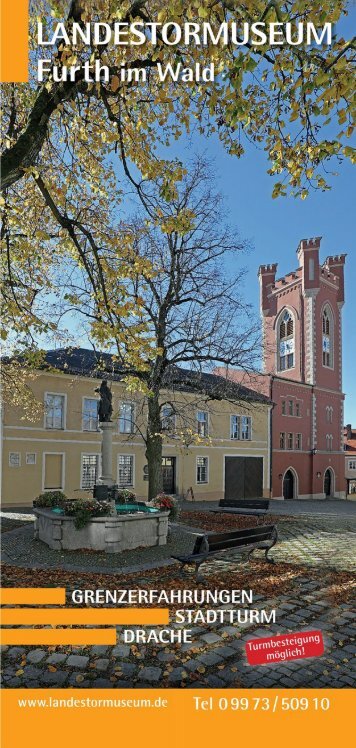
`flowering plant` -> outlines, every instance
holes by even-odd
[[[119,489],[117,493],[117,499],[118,503],[122,504],[127,503],[135,503],[136,501],[136,494],[133,492],[127,489]]]
[[[163,511],[169,510],[170,514],[169,516],[171,520],[176,519],[179,513],[179,508],[177,500],[172,496],[166,494],[162,492],[155,497],[152,501],[152,505]]]
[[[90,500],[75,499],[71,500],[68,500],[63,503],[64,512],[66,516],[74,516],[74,525],[76,529],[80,529],[86,526],[86,525],[92,518],[106,516],[110,515],[111,507],[109,502]]]
[[[51,491],[46,491],[35,498],[33,502],[33,506],[39,508],[47,508],[60,507],[66,499],[66,495],[62,491],[58,490]]]

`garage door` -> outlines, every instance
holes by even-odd
[[[259,457],[225,457],[225,499],[250,499],[263,497],[263,458]]]

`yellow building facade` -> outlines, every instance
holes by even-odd
[[[113,416],[113,449],[112,476],[118,485],[134,491],[138,498],[146,499],[148,486],[144,436],[147,428],[147,412],[145,400],[139,393],[128,392],[122,381],[112,381],[109,374],[88,375],[65,366],[62,371],[37,371],[29,384],[40,407],[38,415],[31,421],[23,420],[21,408],[4,404],[2,418],[2,504],[10,506],[28,506],[42,491],[60,489],[70,498],[91,498],[93,486],[101,474],[101,434],[97,420],[98,387],[101,379],[107,376],[112,392]],[[162,393],[163,454],[162,467],[164,490],[180,497],[193,496],[195,500],[215,500],[240,493],[236,498],[249,498],[254,495],[270,497],[270,417],[271,405],[266,398],[251,392],[243,400],[215,399],[189,391],[189,387],[181,386]],[[215,382],[221,378],[208,375]]]

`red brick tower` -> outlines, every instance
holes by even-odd
[[[342,308],[344,301],[344,273],[345,255],[330,257],[321,265],[319,261],[320,237],[301,241],[297,250],[299,267],[276,281],[277,265],[260,266],[259,273],[264,344],[264,372],[270,379],[270,392],[275,405],[272,417],[272,495],[276,498],[323,498],[330,495],[342,498],[345,494],[344,464],[342,439],[343,419],[342,366]]]

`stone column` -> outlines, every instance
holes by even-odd
[[[102,459],[101,470],[101,475],[98,481],[99,484],[103,485],[112,486],[115,482],[112,476],[112,435],[116,425],[112,422],[101,422],[100,427],[102,431],[102,442],[101,455]]]

